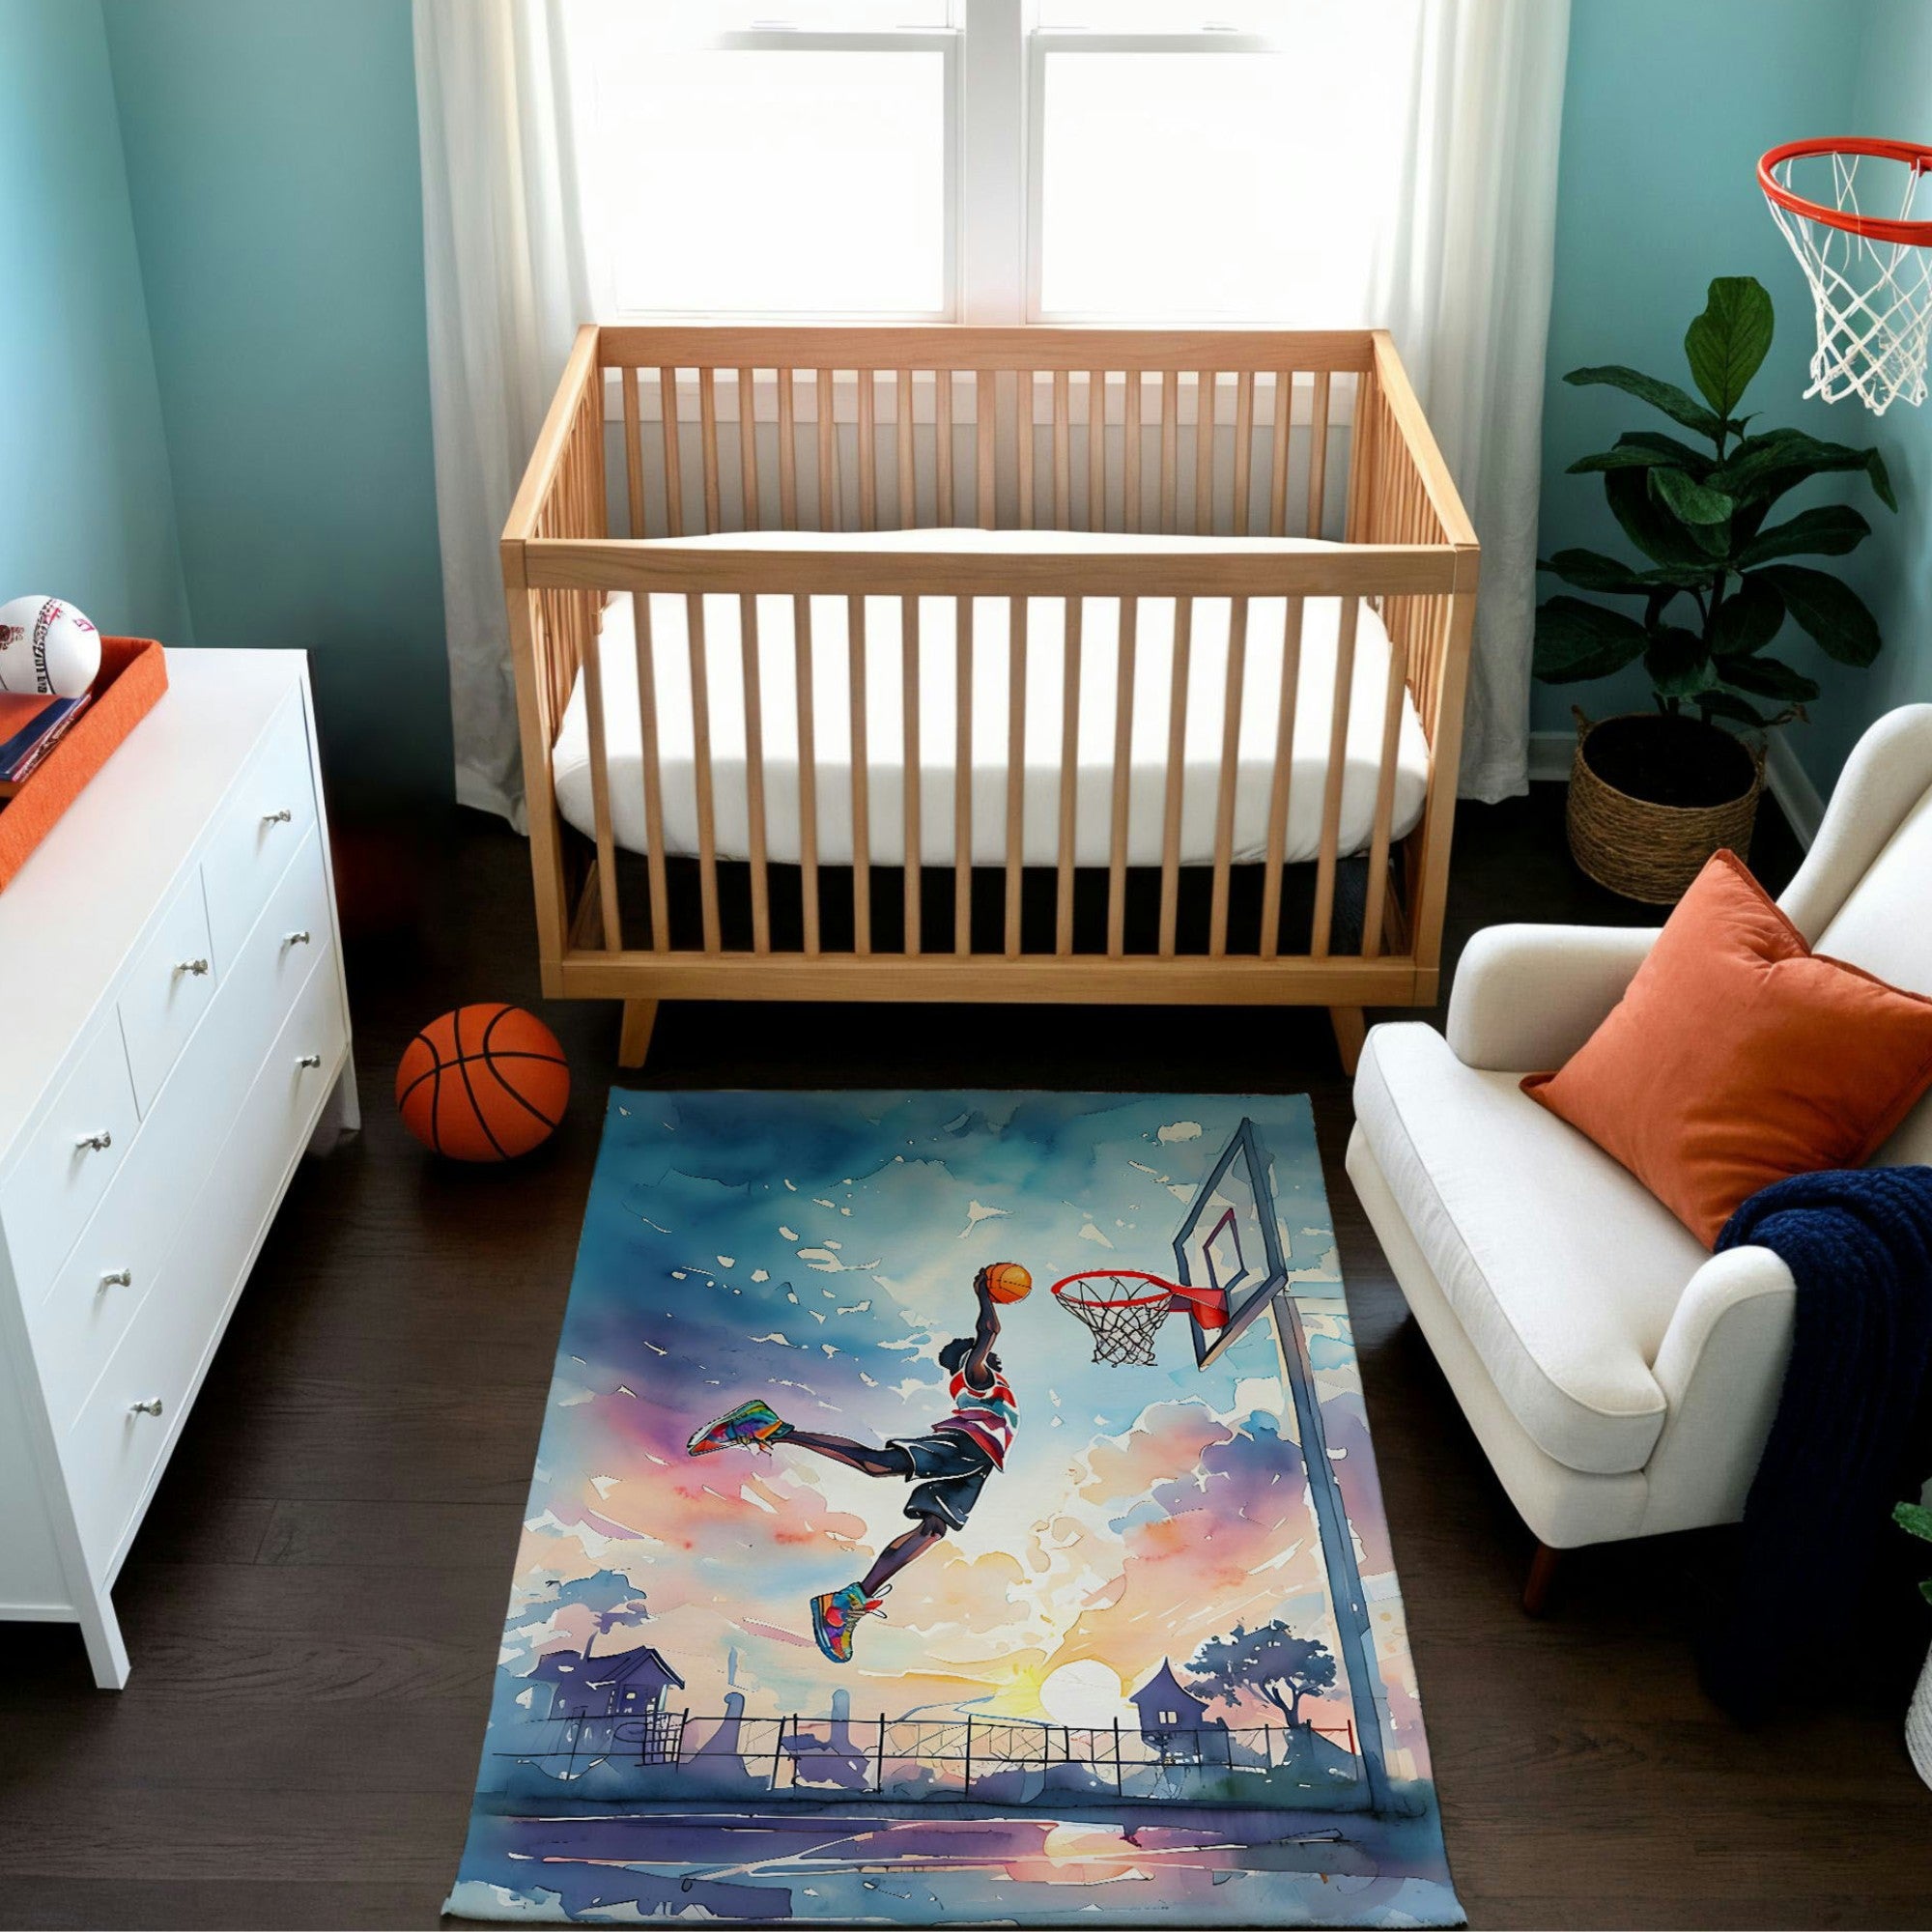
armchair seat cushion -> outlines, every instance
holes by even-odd
[[[1500,1395],[1530,1436],[1554,1460],[1581,1472],[1616,1474],[1643,1468],[1662,1430],[1667,1401],[1651,1369],[1684,1288],[1709,1256],[1695,1237],[1621,1165],[1519,1090],[1520,1073],[1466,1067],[1432,1027],[1407,1023],[1378,1025],[1367,1037],[1354,1091],[1358,1122],[1419,1246]]]

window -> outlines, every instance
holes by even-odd
[[[1412,29],[1420,0],[569,0],[581,181],[602,311],[611,320],[692,318],[1023,321],[1207,320],[1332,324],[1368,281],[1372,236],[1357,211],[1379,204],[1403,102],[1378,77],[1377,45]]]

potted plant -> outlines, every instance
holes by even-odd
[[[1907,1714],[1905,1731],[1908,1751],[1920,1777],[1928,1786],[1932,1786],[1932,1654],[1928,1656]],[[1894,1510],[1894,1520],[1911,1534],[1932,1544],[1932,1510],[1917,1503],[1899,1503]],[[1932,1578],[1920,1582],[1921,1593],[1932,1602]]]
[[[1557,594],[1538,609],[1533,671],[1545,683],[1575,683],[1605,677],[1641,660],[1654,688],[1655,709],[1590,723],[1580,710],[1568,810],[1570,847],[1582,870],[1616,893],[1648,903],[1672,904],[1716,849],[1727,845],[1746,857],[1762,782],[1763,737],[1747,745],[1731,726],[1761,734],[1803,716],[1819,686],[1768,652],[1789,616],[1837,663],[1869,666],[1881,644],[1869,609],[1834,576],[1791,558],[1849,554],[1871,533],[1866,518],[1848,504],[1818,505],[1769,521],[1789,492],[1827,471],[1861,471],[1888,509],[1897,507],[1880,452],[1819,440],[1795,429],[1755,430],[1738,409],[1774,338],[1772,301],[1754,277],[1713,279],[1705,309],[1689,325],[1684,349],[1701,401],[1679,386],[1617,364],[1571,371],[1566,383],[1614,386],[1649,405],[1701,442],[1656,431],[1634,431],[1570,466],[1570,473],[1600,473],[1610,512],[1640,556],[1635,563],[1584,549],[1562,549],[1538,567],[1600,600]]]

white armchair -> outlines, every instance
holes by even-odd
[[[1348,1170],[1413,1314],[1508,1494],[1541,1545],[1524,1604],[1540,1610],[1557,1549],[1737,1520],[1775,1409],[1790,1347],[1792,1277],[1771,1250],[1747,1246],[1714,1257],[1618,1163],[1518,1090],[1521,1074],[1556,1067],[1584,1041],[1621,996],[1656,930],[1521,925],[1490,928],[1470,942],[1455,974],[1446,1037],[1423,1023],[1381,1024],[1369,1032],[1359,1064]],[[1912,990],[1932,994],[1932,704],[1894,710],[1866,732],[1844,770],[1812,851],[1779,902],[1813,947]],[[1932,1099],[1921,1102],[1877,1157],[1882,1163],[1932,1160]]]

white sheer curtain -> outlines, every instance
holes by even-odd
[[[1570,0],[1424,0],[1406,57],[1387,78],[1408,94],[1406,133],[1378,247],[1369,313],[1393,333],[1484,548],[1461,779],[1462,795],[1491,802],[1525,790],[1546,342],[1549,305]]]
[[[458,799],[524,824],[517,712],[497,542],[578,324],[594,315],[578,196],[562,0],[414,0],[414,41],[423,184],[431,399],[451,686]]]

